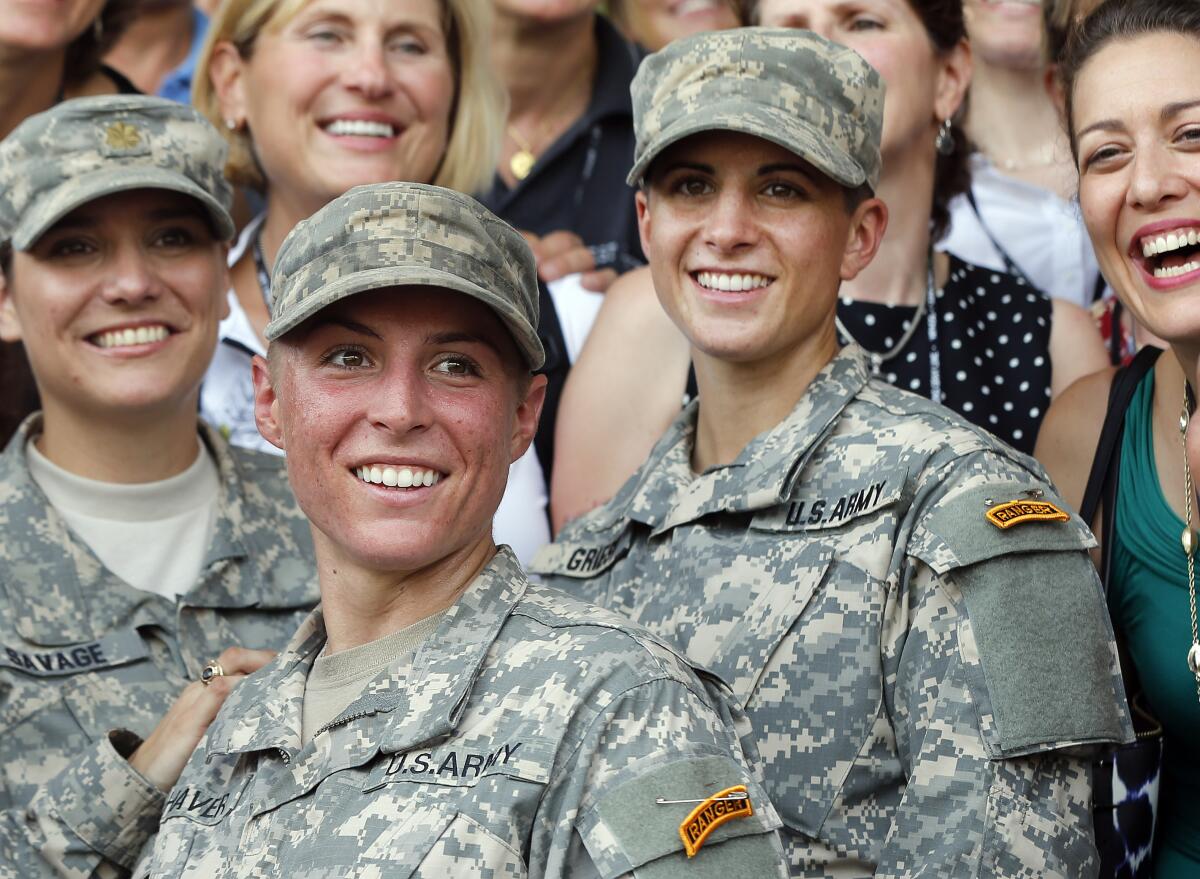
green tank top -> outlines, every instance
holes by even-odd
[[[1180,539],[1185,523],[1168,505],[1161,491],[1153,450],[1152,409],[1154,374],[1152,369],[1140,383],[1126,412],[1114,517],[1113,552],[1108,601],[1114,624],[1122,634],[1136,668],[1148,703],[1164,727],[1165,749],[1154,857],[1154,879],[1195,879],[1200,876],[1200,709],[1195,680],[1185,662],[1191,640],[1187,566]]]

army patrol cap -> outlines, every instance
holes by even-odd
[[[853,50],[800,29],[752,27],[700,34],[674,41],[642,62],[631,86],[636,140],[634,165],[627,178],[629,185],[638,185],[652,161],[669,146],[689,136],[708,131],[733,131],[759,137],[788,149],[848,189],[866,184],[874,191],[880,174],[880,149],[885,87],[879,74]]]
[[[220,240],[230,240],[236,232],[228,211],[233,191],[223,175],[228,145],[209,122],[191,107],[151,96],[114,95],[79,98],[63,102],[46,111],[27,118],[0,143],[0,243],[10,242],[16,251],[26,251],[52,226],[76,208],[107,195],[137,189],[163,189],[194,197],[207,209]]]
[[[392,182],[354,187],[296,226],[281,245],[272,274],[272,318],[264,333],[269,341],[278,339],[321,310],[356,293],[389,287],[426,286],[456,291],[475,298],[494,310],[506,325],[531,370],[540,369],[546,357],[536,330],[539,309],[538,286],[534,257],[522,235],[475,200],[452,190],[427,184]]]

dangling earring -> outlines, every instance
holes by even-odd
[[[955,151],[955,144],[952,133],[952,124],[949,117],[942,122],[935,139],[935,147],[938,153],[943,156],[949,156]]]
[[[92,25],[94,42],[98,44],[102,42],[104,33],[104,26],[102,16],[98,15],[93,21],[93,27]]]

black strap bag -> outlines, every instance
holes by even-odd
[[[1150,879],[1152,872],[1152,850],[1162,764],[1163,738],[1161,725],[1147,709],[1136,673],[1118,630],[1117,641],[1126,691],[1137,739],[1132,743],[1118,748],[1093,764],[1093,817],[1095,836],[1101,862],[1100,879]],[[1145,346],[1128,366],[1118,370],[1114,376],[1102,431],[1079,514],[1090,526],[1102,501],[1103,551],[1100,574],[1106,595],[1111,571],[1115,503],[1117,494],[1120,456],[1126,410],[1138,385],[1163,352],[1158,348]]]

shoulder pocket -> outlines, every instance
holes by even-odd
[[[908,552],[945,578],[964,613],[957,630],[960,650],[988,753],[994,758],[1012,757],[1071,745],[1123,741],[1127,723],[1112,631],[1098,578],[1086,551],[1096,543],[1088,528],[1057,496],[1010,483],[967,489],[933,511],[915,534]],[[987,515],[999,506],[1005,515]]]
[[[715,877],[706,867],[715,858],[709,857],[725,841],[748,837],[762,837],[762,845],[749,849],[747,855],[767,863],[775,860],[777,849],[774,833],[783,825],[762,788],[728,757],[713,756],[673,761],[627,781],[606,792],[579,819],[577,828],[602,879],[611,879],[631,872],[638,876],[677,875],[685,860],[688,876]],[[714,797],[737,785],[746,787],[750,807],[742,808],[740,804]],[[660,872],[641,869],[661,859],[673,859],[677,869]],[[775,875],[744,863],[741,875],[766,876]],[[688,845],[692,847],[692,856],[686,855]]]

